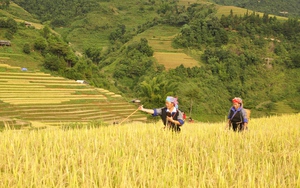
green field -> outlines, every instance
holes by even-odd
[[[252,14],[254,11],[243,8],[232,6],[225,6],[217,5],[217,14],[220,18],[223,15],[229,15],[231,10],[232,10],[233,14],[240,15],[242,16],[248,12],[248,14]],[[289,19],[287,17],[277,16],[276,17],[277,19],[281,20],[285,20]],[[254,12],[257,14],[261,17],[262,17],[264,13],[258,12]],[[274,17],[276,15],[269,15],[270,17]]]
[[[179,33],[180,29],[181,28],[171,26],[163,25],[159,25],[151,28],[140,34],[135,37],[134,37],[133,41],[138,41],[142,38],[146,38],[148,40],[148,44],[151,46],[154,51],[154,55],[153,56],[157,61],[159,64],[163,64],[167,70],[171,68],[176,68],[176,67],[181,65],[182,63],[185,67],[189,67],[200,66],[200,62],[195,59],[194,57],[199,57],[199,54],[194,55],[192,51],[187,52],[182,49],[177,49],[172,46],[172,41],[175,36]]]

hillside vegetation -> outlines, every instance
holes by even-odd
[[[300,16],[299,11],[300,5],[298,0],[284,0],[286,1],[278,0],[271,0],[273,1],[263,0],[252,1],[246,0],[209,0],[212,2],[223,5],[227,5],[235,6],[259,12],[263,12],[280,16],[291,17],[298,17]]]
[[[230,106],[230,99],[236,96],[243,97],[246,107],[252,109],[252,116],[257,117],[282,113],[298,113],[300,108],[299,63],[299,37],[300,27],[297,19],[284,19],[265,13],[258,14],[244,9],[243,13],[238,9],[227,7],[227,13],[217,5],[204,1],[160,1],[156,0],[146,1],[134,0],[126,2],[113,0],[107,1],[89,0],[82,4],[78,1],[73,0],[65,1],[41,1],[37,7],[32,0],[20,1],[16,0],[7,7],[2,10],[3,27],[0,34],[2,38],[11,40],[13,46],[0,48],[2,61],[9,64],[46,71],[72,79],[88,80],[91,85],[103,88],[130,98],[140,98],[147,108],[162,106],[167,95],[174,95],[179,97],[180,109],[186,112],[195,119],[203,121],[222,121]],[[14,22],[14,20],[28,20],[32,22],[37,19],[46,26],[38,30],[33,26],[26,27],[24,22]],[[22,12],[27,16],[23,18],[17,12]],[[14,11],[23,8],[27,11]],[[68,10],[67,9],[64,3],[68,3]]]

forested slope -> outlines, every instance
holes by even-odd
[[[80,1],[70,0],[69,5],[69,10],[65,11],[64,2],[46,1],[39,2],[39,8],[32,8],[34,2],[28,1],[14,1],[41,20],[50,25],[42,30],[40,35],[35,39],[33,49],[38,50],[43,57],[42,65],[46,69],[71,79],[84,79],[90,81],[92,85],[105,88],[121,94],[129,98],[140,98],[146,107],[155,107],[163,105],[165,97],[169,95],[179,96],[180,108],[196,119],[206,121],[223,120],[230,105],[230,99],[236,96],[243,97],[246,107],[252,109],[253,116],[259,116],[270,115],[284,112],[289,113],[300,112],[299,59],[300,27],[298,19],[280,20],[267,14],[261,16],[250,13],[241,16],[232,11],[221,17],[217,16],[217,9],[213,4],[203,3],[180,6],[177,1],[164,2],[158,1],[130,1],[130,6],[126,6],[122,1],[100,1],[92,0],[81,6]],[[174,48],[181,49],[195,58],[201,66],[190,68],[183,65],[167,71],[153,56],[154,51],[146,38],[142,37],[137,41],[139,34],[155,26],[167,25],[177,29],[178,33],[173,36],[172,43]],[[51,27],[61,35],[55,35],[49,31]],[[159,38],[159,34],[151,37]],[[77,11],[78,7],[85,8]]]
[[[269,14],[291,17],[299,17],[300,15],[299,8],[300,10],[300,1],[298,0],[271,0],[273,1],[265,0],[211,0],[211,2],[214,2],[218,4],[225,5],[230,5],[248,9],[251,10],[268,13]]]

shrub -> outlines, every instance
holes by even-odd
[[[27,54],[30,54],[30,50],[31,51],[29,43],[25,43],[23,47],[23,52]]]

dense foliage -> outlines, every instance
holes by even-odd
[[[147,105],[151,106],[155,100],[156,105],[163,102],[164,98],[168,92],[160,92],[167,86],[159,84],[163,81],[162,77],[167,80],[173,80],[177,86],[169,89],[172,93],[181,97],[181,108],[185,111],[193,111],[197,114],[224,114],[226,110],[224,108],[233,96],[240,96],[246,100],[245,107],[258,110],[257,116],[270,112],[276,108],[276,102],[285,101],[299,111],[299,84],[297,80],[299,77],[299,62],[296,57],[299,50],[299,31],[300,27],[299,22],[295,19],[290,19],[284,22],[279,21],[274,17],[269,17],[266,13],[262,18],[254,13],[245,15],[240,17],[236,16],[232,13],[228,16],[224,16],[220,19],[213,16],[214,11],[212,7],[199,6],[195,4],[188,8],[186,13],[188,17],[189,22],[183,26],[180,33],[174,40],[174,45],[183,48],[194,48],[205,51],[201,59],[206,65],[202,67],[192,69],[181,66],[174,70],[169,71],[168,76],[163,72],[155,77],[147,80],[147,78],[143,81],[141,86],[134,86]],[[127,78],[131,76],[127,74]],[[292,74],[294,77],[288,76]],[[147,85],[148,89],[144,89]]]
[[[15,0],[12,2],[14,2],[38,17],[41,21],[47,21],[51,20],[53,26],[65,26],[69,24],[71,20],[75,17],[84,15],[92,10],[96,10],[98,7],[97,1],[95,0],[84,0],[86,1],[78,0],[63,0],[65,1],[57,0]]]
[[[133,26],[128,22],[109,24],[102,26],[91,26],[87,18],[89,12],[93,12],[93,8],[101,6],[101,1],[89,0],[79,11],[75,11],[77,4],[82,1],[68,1],[69,10],[65,12],[64,1],[42,1],[38,7],[33,7],[33,1],[28,0],[24,1],[15,1],[45,21],[51,21],[53,27],[71,24],[70,30],[76,30],[79,25],[72,26],[78,20],[83,20],[80,26],[83,33],[96,33],[100,30],[107,33],[107,45],[103,47],[91,45],[85,48],[82,56],[76,56],[70,44],[66,42],[66,36],[62,38],[50,32],[50,27],[45,27],[35,39],[34,48],[42,54],[44,58],[43,64],[45,68],[68,78],[88,80],[92,85],[109,89],[129,98],[139,97],[146,107],[158,107],[163,105],[166,96],[170,95],[179,96],[180,108],[195,119],[212,121],[221,120],[227,112],[230,105],[230,99],[236,96],[242,97],[245,102],[245,107],[253,109],[253,116],[269,115],[280,108],[277,104],[284,104],[296,111],[300,111],[300,87],[299,83],[300,71],[300,63],[298,54],[300,41],[300,25],[298,19],[290,19],[286,21],[280,21],[266,14],[261,17],[255,13],[238,16],[232,12],[227,16],[219,18],[215,16],[216,11],[214,5],[200,4],[192,4],[188,7],[178,6],[176,1],[165,2],[159,1],[143,1],[139,5],[139,13],[144,15],[154,13],[155,17],[142,23]],[[174,69],[166,71],[163,65],[159,65],[153,57],[153,50],[146,39],[142,38],[138,41],[131,40],[137,35],[158,24],[165,24],[180,27],[180,31],[173,41],[173,47],[201,51],[203,55],[198,60],[204,63],[201,67],[186,68],[182,65]],[[9,28],[14,28],[12,23],[8,25],[8,21],[0,21]],[[22,50],[26,53],[30,52],[25,45]],[[51,6],[56,14],[50,14]],[[119,4],[119,9],[127,9]],[[58,19],[65,20],[57,23]]]
[[[228,5],[235,6],[248,9],[266,13],[271,14],[283,16],[299,17],[300,16],[299,11],[300,7],[300,3],[299,0],[271,0],[273,1],[265,0],[210,0],[213,2],[223,5]]]
[[[218,97],[230,99],[233,96],[240,96],[247,99],[246,107],[261,110],[264,108],[268,111],[272,111],[276,108],[275,103],[281,101],[286,101],[293,106],[299,106],[299,84],[297,81],[300,75],[299,69],[300,65],[296,55],[299,50],[299,39],[300,25],[297,19],[290,19],[284,22],[280,22],[274,17],[269,17],[266,13],[262,18],[254,13],[238,17],[232,13],[227,16],[222,16],[221,19],[204,17],[205,11],[200,17],[195,16],[195,12],[199,15],[199,11],[194,11],[198,6],[188,8],[188,12],[190,16],[190,22],[182,27],[180,34],[174,40],[177,46],[184,47],[192,47],[200,50],[204,48],[203,60],[206,64],[205,68],[199,68],[205,70],[206,74],[212,75],[212,77],[203,79],[197,74],[196,78],[202,81],[194,88],[200,88],[198,98],[207,98],[201,101],[203,106],[210,103],[207,99],[211,96],[213,100],[210,107],[204,111],[213,110],[213,113],[220,113],[221,107],[217,105],[223,100],[218,101]],[[205,84],[205,87],[218,88],[216,91],[223,91],[214,96],[213,89],[208,95],[200,92],[206,88],[201,88],[202,83],[211,79],[216,81],[214,82]],[[187,78],[191,77],[186,70]],[[290,74],[294,74],[294,78],[290,76]],[[204,107],[199,107],[200,111]],[[289,90],[294,87],[293,91]],[[193,83],[197,83],[195,79]]]
[[[0,9],[7,9],[8,8],[10,4],[10,0],[0,0]]]
[[[228,16],[224,16],[220,19],[213,16],[214,9],[196,5],[192,5],[186,12],[189,22],[182,27],[181,31],[174,40],[174,45],[183,48],[195,48],[199,50],[205,50],[201,60],[205,62],[205,66],[198,68],[186,68],[182,66],[168,72],[159,72],[148,74],[145,79],[139,77],[143,75],[128,70],[131,65],[138,66],[133,63],[128,64],[122,68],[121,64],[115,70],[114,75],[122,75],[118,86],[125,93],[129,94],[132,89],[137,92],[147,106],[154,107],[162,103],[167,95],[175,95],[180,96],[181,109],[192,114],[210,114],[210,119],[212,114],[225,114],[227,109],[224,108],[233,96],[240,96],[246,100],[246,107],[257,110],[256,116],[265,115],[266,112],[270,112],[276,108],[275,102],[286,101],[297,110],[299,110],[299,84],[296,79],[299,78],[299,63],[295,55],[299,49],[299,23],[296,19],[291,19],[285,22],[280,22],[274,17],[269,17],[266,13],[262,18],[255,14],[247,14],[241,17],[236,16],[232,13]],[[133,75],[137,75],[141,80],[133,79]],[[273,60],[270,63],[265,60],[269,58]],[[127,56],[119,56],[129,59]],[[125,85],[129,88],[124,90]],[[132,82],[132,80],[137,80],[137,82]]]
[[[0,28],[6,28],[4,29],[8,28],[7,29],[5,33],[5,37],[10,40],[13,39],[13,35],[18,31],[18,27],[17,23],[14,19],[10,18],[6,19],[0,19]]]

